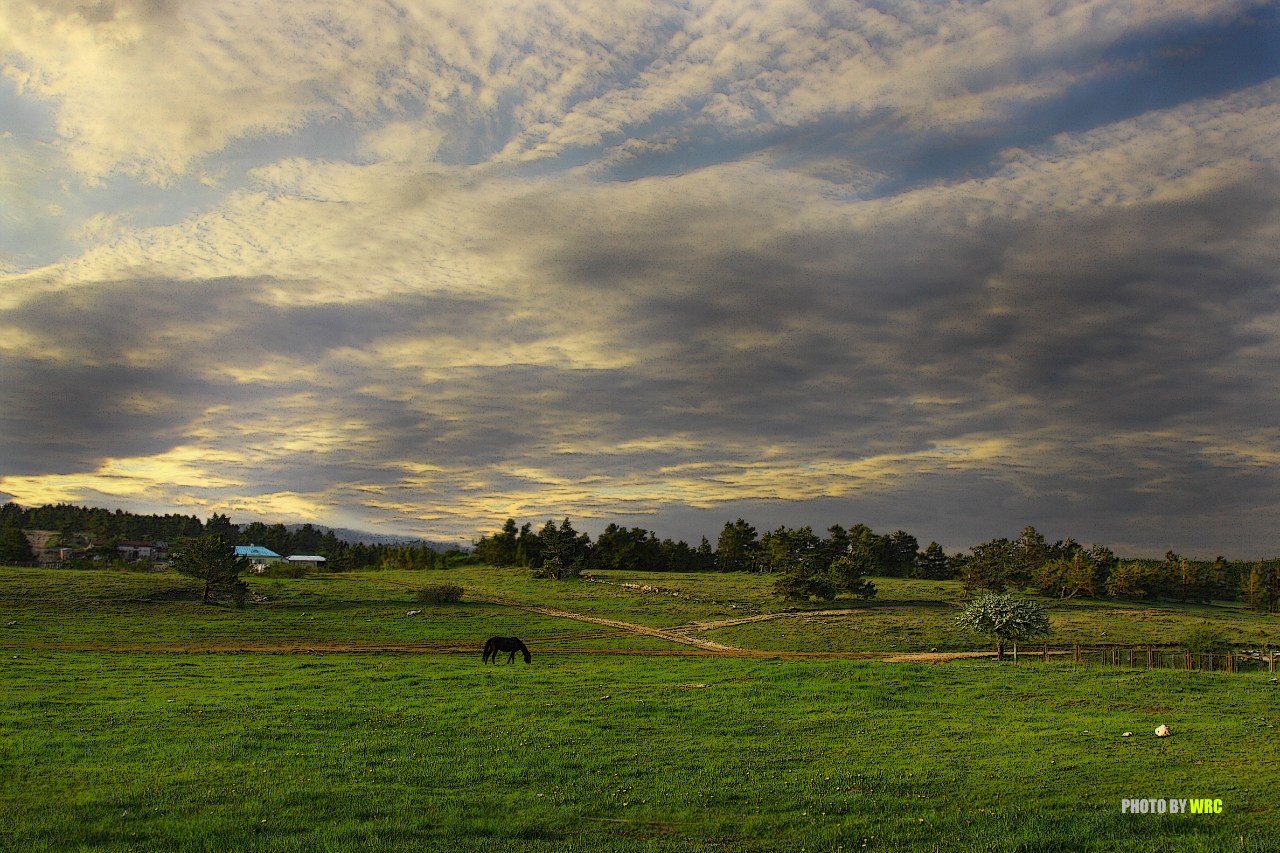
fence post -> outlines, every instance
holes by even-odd
[[[1049,658],[1049,646],[1045,642],[1044,647],[1043,661],[1047,662]]]

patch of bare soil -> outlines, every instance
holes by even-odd
[[[943,663],[959,659],[992,657],[994,653],[990,651],[969,651],[967,652],[936,652],[914,653],[884,653],[880,659],[889,663]]]

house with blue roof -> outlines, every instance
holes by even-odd
[[[284,557],[269,549],[261,546],[251,545],[240,545],[235,547],[235,556],[244,557],[250,561],[250,570],[260,574],[267,566],[281,561]]]

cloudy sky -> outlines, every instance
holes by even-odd
[[[202,0],[6,0],[0,6],[0,500],[322,523],[467,541],[512,517],[535,524],[566,516],[591,533],[612,520],[695,542],[739,515],[764,529],[862,523],[960,549],[1034,524],[1049,537],[1109,544],[1120,552],[1258,558],[1280,552],[1280,6],[1243,0],[679,0]]]

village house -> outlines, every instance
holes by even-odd
[[[124,541],[117,544],[116,549],[120,556],[125,562],[152,561],[161,561],[168,558],[168,548],[166,543],[162,542],[140,541]]]
[[[250,571],[260,574],[270,565],[280,562],[284,559],[281,555],[265,547],[254,545],[237,545],[235,549],[235,556],[247,558],[250,562]]]

